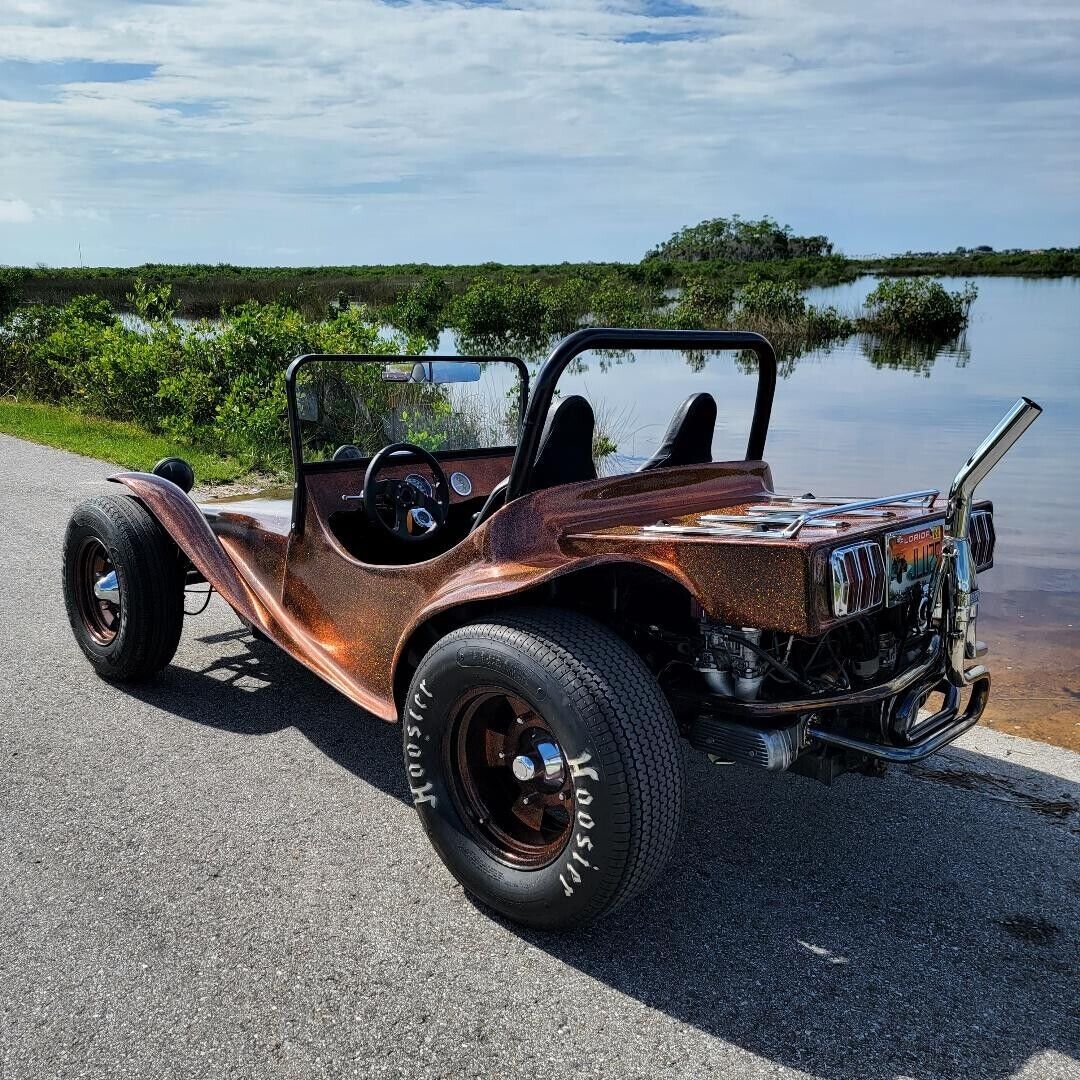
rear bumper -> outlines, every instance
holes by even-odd
[[[981,669],[970,682],[970,695],[963,709],[960,705],[961,690],[949,680],[940,637],[934,637],[922,662],[881,683],[836,694],[819,695],[780,702],[747,701],[699,695],[687,710],[697,718],[690,726],[690,743],[706,753],[739,757],[740,744],[750,732],[763,747],[775,744],[782,752],[766,754],[771,769],[785,769],[804,754],[858,755],[883,762],[905,764],[920,761],[947,745],[978,722],[987,704],[991,682],[988,671]],[[919,720],[919,713],[931,695],[941,694],[941,705],[934,714]],[[756,755],[749,763],[760,764]]]
[[[989,697],[990,675],[984,673],[971,682],[971,692],[967,705],[961,713],[958,706],[959,694],[957,688],[946,680],[923,684],[911,690],[894,708],[892,730],[906,729],[906,734],[894,745],[854,737],[848,734],[835,732],[814,722],[808,723],[806,735],[812,741],[861,753],[872,758],[892,763],[907,764],[922,760],[953,741],[979,721]],[[943,693],[944,701],[942,709],[912,727],[904,723],[913,719],[926,695],[936,691]]]

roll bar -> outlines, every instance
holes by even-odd
[[[777,367],[775,353],[767,338],[755,333],[735,331],[586,328],[574,332],[557,345],[539,371],[531,394],[510,473],[506,498],[507,502],[529,491],[529,480],[543,429],[558,379],[570,363],[584,352],[596,349],[753,351],[758,358],[759,374],[755,406],[746,453],[746,460],[758,460],[763,457],[775,388]]]

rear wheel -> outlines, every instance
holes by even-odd
[[[678,733],[667,702],[651,672],[623,641],[594,620],[569,612],[524,610],[454,631],[431,649],[416,671],[403,712],[405,762],[416,808],[432,843],[452,873],[473,895],[518,923],[549,928],[579,925],[600,917],[649,886],[662,870],[675,844],[682,813],[684,761]]]
[[[154,517],[141,504],[126,496],[106,495],[93,498],[77,507],[69,521],[63,555],[63,588],[67,612],[76,640],[100,676],[118,680],[136,680],[150,676],[168,664],[177,649],[183,622],[184,585],[177,550]]]

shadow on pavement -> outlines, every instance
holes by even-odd
[[[269,642],[253,636],[245,627],[230,631],[202,636],[197,640],[222,652],[209,666],[197,670],[174,663],[148,684],[116,684],[127,694],[170,713],[216,729],[244,735],[266,735],[292,726],[337,764],[387,794],[409,803],[401,758],[401,729],[365,712]]]
[[[925,767],[876,779],[848,775],[828,789],[804,778],[713,767],[691,756],[688,821],[675,862],[661,885],[596,926],[564,936],[513,930],[532,945],[650,1008],[774,1062],[824,1077],[1009,1076],[1046,1051],[1080,1058],[1080,965],[1076,937],[1076,791],[1065,782],[1010,764],[1004,779],[997,760],[952,747]],[[272,646],[240,631],[203,638],[227,654],[202,672],[173,666],[152,686],[127,691],[170,712],[229,731],[258,736],[292,725],[341,766],[390,795],[405,799],[397,729],[366,715]],[[1058,1058],[1050,1070],[1072,1067]]]
[[[689,815],[678,864],[663,884],[598,926],[569,938],[525,935],[542,949],[648,1006],[771,1060],[824,1077],[1011,1077],[1029,1060],[1047,1051],[1080,1058],[1080,995],[1076,919],[1076,794],[1062,780],[1060,798],[1024,800],[1025,783],[1012,780],[986,794],[987,757],[953,748],[937,759],[949,768],[923,772],[898,770],[884,780],[844,776],[830,789],[799,777],[716,769],[695,756],[690,762]],[[1034,787],[1047,786],[1042,773],[1030,777]]]

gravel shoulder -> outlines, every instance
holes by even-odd
[[[66,515],[113,470],[102,463],[0,436],[0,562],[5,568],[0,646],[6,686],[0,713],[0,1078],[63,1077],[844,1077],[1080,1077],[1080,950],[1077,936],[1080,755],[982,728],[923,765],[878,779],[845,776],[830,789],[798,777],[771,777],[690,760],[689,816],[674,864],[659,888],[588,931],[563,936],[520,932],[474,906],[438,862],[405,798],[397,729],[365,715],[266,643],[253,640],[219,599],[187,625],[176,661],[156,682],[133,691],[99,682],[82,659],[67,628],[59,586],[59,555]]]

